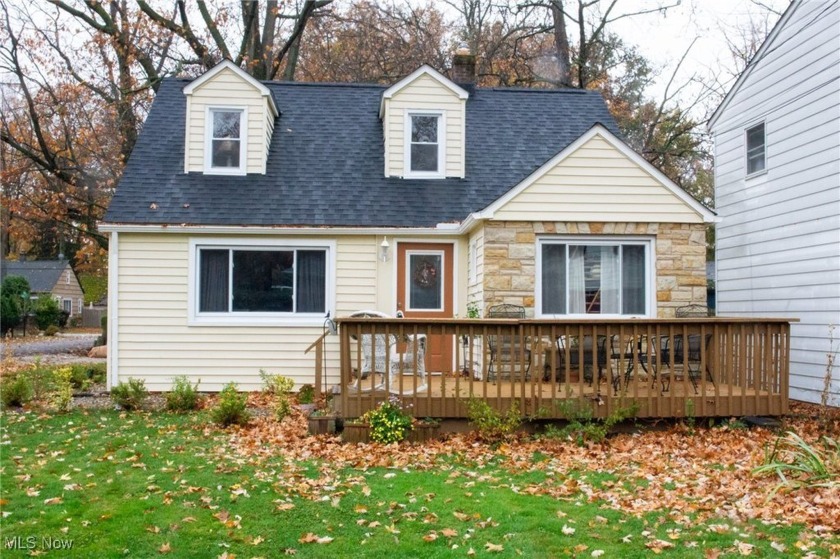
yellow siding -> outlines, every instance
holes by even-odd
[[[702,217],[649,173],[601,137],[596,135],[555,167],[505,204],[494,215],[494,220],[517,221],[651,222],[702,223]]]
[[[246,168],[247,173],[265,173],[266,160],[274,119],[267,101],[252,85],[244,81],[231,70],[225,69],[194,91],[188,104],[186,143],[186,170],[190,172],[203,172],[205,163],[206,111],[208,107],[229,107],[246,108],[248,113]]]
[[[386,100],[384,120],[386,165],[388,176],[403,176],[405,172],[404,166],[405,148],[405,111],[414,109],[427,110],[441,110],[445,112],[446,131],[445,136],[446,161],[445,174],[449,177],[464,177],[464,143],[465,101],[458,98],[456,94],[425,73],[396,93],[390,100]]]
[[[322,334],[322,327],[217,327],[188,325],[188,282],[189,236],[168,234],[124,234],[119,235],[118,336],[119,381],[133,377],[145,379],[146,385],[152,391],[168,390],[173,376],[186,374],[194,381],[201,379],[201,389],[215,391],[233,379],[244,390],[260,389],[259,369],[292,377],[298,384],[314,382],[314,353],[304,354],[304,350]],[[377,248],[374,236],[337,238],[336,263],[336,304],[338,317],[362,308],[376,308],[376,260]],[[338,381],[338,337],[330,337],[326,358],[332,384]],[[288,238],[290,245],[301,238]]]
[[[471,255],[468,248],[468,256],[469,260],[467,264],[468,274],[468,278],[467,299],[466,304],[473,303],[477,304],[480,309],[483,308],[484,259],[484,228],[483,225],[471,233],[468,243],[472,246],[475,252],[475,256]],[[471,269],[475,266],[475,270]]]

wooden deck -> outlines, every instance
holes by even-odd
[[[592,406],[594,416],[603,417],[620,408],[637,405],[639,418],[781,415],[788,411],[789,321],[785,319],[703,319],[605,320],[600,321],[345,319],[340,320],[341,392],[336,408],[346,417],[356,417],[396,394],[416,417],[466,418],[466,400],[480,397],[501,412],[515,405],[525,417],[562,418],[563,400],[576,400]],[[434,337],[451,336],[457,349],[450,371],[425,372],[417,365],[424,357],[419,343],[406,345],[403,340]],[[360,380],[355,373],[363,368],[363,351],[379,351],[391,357],[373,373]],[[361,340],[366,340],[374,346],[363,350]]]

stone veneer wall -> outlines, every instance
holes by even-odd
[[[490,306],[506,303],[524,306],[529,317],[535,316],[536,235],[566,234],[571,235],[642,235],[655,237],[657,300],[658,318],[674,317],[676,308],[690,304],[706,304],[705,224],[657,223],[598,223],[548,222],[486,222],[484,228],[484,251],[483,284],[484,314]]]

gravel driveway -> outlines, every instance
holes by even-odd
[[[94,334],[75,334],[71,335],[59,335],[52,337],[45,337],[38,340],[9,344],[13,356],[23,361],[31,361],[38,358],[47,363],[92,362],[104,362],[104,359],[93,359],[86,357],[87,352],[93,345],[98,336]],[[6,355],[6,342],[0,342],[0,355]]]

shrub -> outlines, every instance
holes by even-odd
[[[305,384],[300,387],[297,398],[299,404],[310,404],[314,402],[314,387],[310,384]]]
[[[107,371],[107,365],[100,363],[93,363],[91,364],[75,364],[71,366],[72,372],[72,377],[71,381],[74,387],[78,390],[87,390],[93,384],[101,384],[106,381]]]
[[[32,385],[24,372],[19,372],[13,375],[5,375],[0,383],[0,399],[4,409],[10,407],[19,407],[26,403],[32,398],[33,392]]]
[[[518,429],[522,421],[518,406],[511,406],[504,415],[496,411],[485,401],[471,396],[466,402],[469,421],[475,426],[481,439],[487,442],[498,442],[509,437]]]
[[[107,315],[100,318],[101,333],[98,339],[96,340],[95,345],[100,346],[107,345]]]
[[[61,311],[57,301],[50,294],[43,294],[37,298],[35,305],[35,320],[37,325],[40,330],[45,330],[51,325],[58,325]]]
[[[73,372],[70,367],[63,367],[54,370],[55,389],[50,395],[50,404],[57,412],[65,412],[69,411],[72,402],[73,392],[73,387],[72,382]]]
[[[376,408],[367,412],[362,418],[370,425],[370,441],[386,444],[403,441],[412,429],[412,418],[403,409],[397,397],[392,397],[387,401],[383,402]]]
[[[36,359],[33,368],[27,372],[33,388],[34,400],[41,400],[45,398],[48,393],[55,389],[54,369],[50,367],[41,364],[40,359]]]
[[[225,386],[223,390],[219,393],[217,404],[210,410],[210,417],[213,422],[223,426],[247,424],[250,419],[250,415],[246,409],[246,395],[238,393],[236,383],[232,382]]]
[[[46,329],[44,333],[45,333],[46,336],[52,337],[56,335],[60,330],[58,326],[54,324],[50,324]]]
[[[112,387],[110,396],[113,401],[122,408],[127,411],[136,410],[140,408],[148,396],[148,392],[143,379],[129,378],[127,382],[119,382],[116,386]]]
[[[187,412],[197,409],[199,403],[200,397],[197,390],[200,382],[200,380],[193,385],[186,376],[179,376],[174,378],[170,392],[166,393],[165,397],[167,410],[177,412]]]
[[[56,323],[59,328],[65,328],[67,325],[70,317],[70,313],[62,308],[57,318],[57,323]]]
[[[565,427],[559,428],[549,425],[544,435],[547,438],[552,438],[572,440],[581,447],[588,441],[598,443],[603,441],[613,426],[631,417],[635,416],[639,408],[637,403],[625,408],[618,408],[602,421],[594,417],[592,403],[585,399],[568,399],[557,403],[559,414],[570,422]]]
[[[22,317],[19,300],[13,296],[4,291],[0,297],[0,331],[4,334],[18,326],[21,323]]]
[[[264,383],[263,391],[271,395],[288,394],[294,387],[294,381],[290,378],[279,375],[275,375],[267,372],[261,369],[259,372],[260,377]]]

